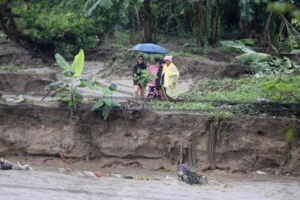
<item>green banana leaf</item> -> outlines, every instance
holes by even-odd
[[[76,55],[72,66],[73,71],[75,72],[74,77],[80,76],[81,72],[82,73],[84,65],[84,51],[81,49],[78,55]]]
[[[238,49],[243,52],[246,53],[250,53],[255,52],[255,51],[244,45],[242,42],[238,41],[222,41],[220,42],[222,46],[225,46],[233,48]]]
[[[246,38],[244,39],[240,39],[240,42],[247,46],[250,46],[255,44],[255,40],[254,39]]]
[[[251,63],[264,62],[272,60],[272,56],[268,54],[263,53],[251,52],[252,53],[247,53],[240,56],[236,57],[237,61],[241,63]]]
[[[66,70],[70,71],[71,69],[71,67],[67,61],[66,61],[58,52],[55,56],[57,64],[63,69]]]

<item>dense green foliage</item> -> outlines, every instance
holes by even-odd
[[[11,39],[31,44],[31,48],[45,52],[54,53],[59,52],[66,56],[75,55],[78,50],[95,47],[102,42],[105,35],[114,33],[116,28],[122,30],[127,30],[127,37],[123,39],[133,44],[145,41],[160,41],[163,35],[169,37],[176,36],[192,38],[196,44],[203,46],[210,44],[215,45],[218,39],[228,39],[253,38],[257,44],[264,43],[278,49],[283,48],[300,49],[300,25],[299,3],[289,0],[274,1],[270,0],[257,0],[253,1],[245,0],[176,0],[172,1],[164,0],[150,0],[145,1],[135,0],[52,0],[37,0],[33,1],[21,0],[0,0],[0,11],[1,21],[4,25],[3,30]]]
[[[299,74],[300,72],[300,65],[299,65],[294,61],[286,57],[279,57],[268,55],[270,54],[256,52],[249,47],[243,44],[253,45],[252,40],[246,39],[242,39],[244,40],[236,41],[223,41],[220,43],[224,46],[232,48],[244,53],[246,53],[236,57],[237,62],[239,62],[245,64],[251,65],[254,71],[256,77],[262,77],[268,75],[278,75]]]

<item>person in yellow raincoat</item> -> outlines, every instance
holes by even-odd
[[[172,56],[165,56],[164,60],[165,60],[166,63],[163,68],[162,77],[163,86],[164,93],[169,100],[176,100],[178,97],[177,89],[178,85],[179,72],[177,68],[172,62]]]

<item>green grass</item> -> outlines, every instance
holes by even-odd
[[[155,100],[156,101],[152,101],[149,107],[152,108],[156,109],[177,110],[186,110],[190,111],[195,110],[201,110],[209,112],[214,111],[215,111],[215,107],[214,107],[208,103],[204,103],[186,102],[179,102],[175,103],[167,101],[163,101]]]
[[[206,101],[226,101],[249,102],[257,102],[263,99],[272,102],[284,102],[289,103],[300,102],[300,76],[269,76],[261,78],[242,79],[234,80],[230,79],[218,80],[206,79],[193,90],[182,94],[180,95],[191,100]]]
[[[295,112],[284,110],[287,108],[280,103],[299,103],[300,101],[300,76],[268,76],[263,78],[228,79],[219,80],[205,79],[196,87],[191,91],[180,94],[181,98],[185,99],[185,101],[176,103],[165,101],[153,101],[147,106],[150,108],[174,111],[183,111],[209,114],[215,117],[224,119],[226,118],[230,118],[234,115],[248,114],[253,115],[257,115],[265,113],[272,115],[285,116],[294,116]],[[279,103],[281,104],[263,104],[259,103],[263,100],[267,102]],[[288,107],[293,109],[297,107]],[[235,104],[230,104],[231,101]],[[272,109],[276,109],[273,112]]]
[[[12,65],[8,65],[6,66],[0,66],[0,72],[2,71],[6,73],[12,73],[23,74],[24,72],[23,70],[16,66]]]

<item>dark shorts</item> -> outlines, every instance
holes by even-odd
[[[141,84],[140,85],[138,80],[134,80],[133,83],[134,86],[139,86],[140,88],[144,88],[146,87],[142,87]]]

